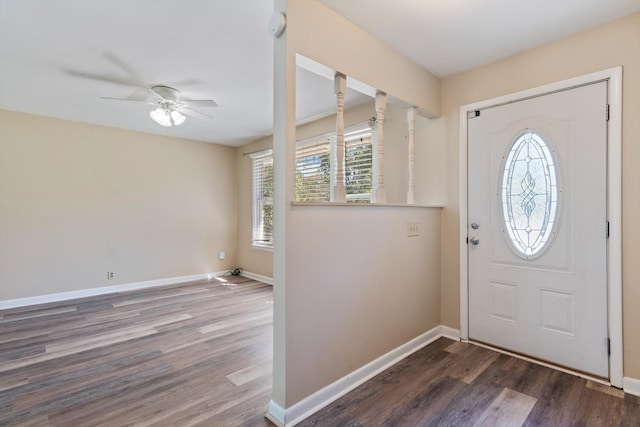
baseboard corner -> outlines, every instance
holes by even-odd
[[[278,427],[285,427],[285,411],[282,407],[272,400],[269,402],[268,413],[264,416]]]
[[[455,329],[447,326],[442,325],[440,328],[441,328],[441,336],[457,341],[460,341],[461,335],[460,331],[459,329]]]
[[[624,377],[623,380],[623,389],[625,393],[628,393],[636,396],[640,396],[640,379],[638,379],[630,377]]]
[[[245,277],[265,283],[273,286],[273,278],[255,273],[250,272],[246,271],[243,271],[241,275]]]

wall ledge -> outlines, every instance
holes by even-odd
[[[444,204],[417,205],[401,204],[379,203],[357,203],[335,202],[290,202],[292,207],[321,207],[325,208],[336,207],[363,208],[443,208]]]

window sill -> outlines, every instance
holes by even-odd
[[[252,244],[252,249],[260,250],[269,252],[273,252],[273,246]]]
[[[397,208],[443,208],[444,204],[420,205],[416,204],[412,205],[406,204],[377,203],[359,203],[337,202],[291,202],[291,207],[348,207],[361,208],[365,207],[382,208],[388,207]]]

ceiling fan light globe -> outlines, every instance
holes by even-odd
[[[151,111],[149,114],[152,119],[153,120],[160,125],[168,127],[172,125],[171,120],[169,113],[165,110],[159,107],[155,110]]]
[[[186,117],[179,112],[177,111],[172,111],[170,115],[173,123],[176,126],[178,126],[185,122],[186,118]]]

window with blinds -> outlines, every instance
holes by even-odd
[[[298,143],[296,149],[295,200],[299,202],[330,202],[331,170],[331,138],[329,134]]]
[[[331,202],[331,187],[335,180],[335,167],[337,163],[335,146],[336,140],[336,132],[326,134],[298,142],[296,149],[296,160],[295,201],[300,202]],[[345,129],[345,146],[344,155],[346,196],[347,202],[362,203],[367,203],[371,201],[373,178],[373,132],[366,122]]]
[[[258,247],[273,248],[273,225],[274,221],[273,212],[273,157],[272,150],[267,150],[251,155],[252,163],[253,189],[253,215],[252,244]]]
[[[362,203],[367,203],[371,202],[373,179],[373,132],[367,124],[356,128],[352,128],[345,130],[345,175],[346,197],[347,202]]]

